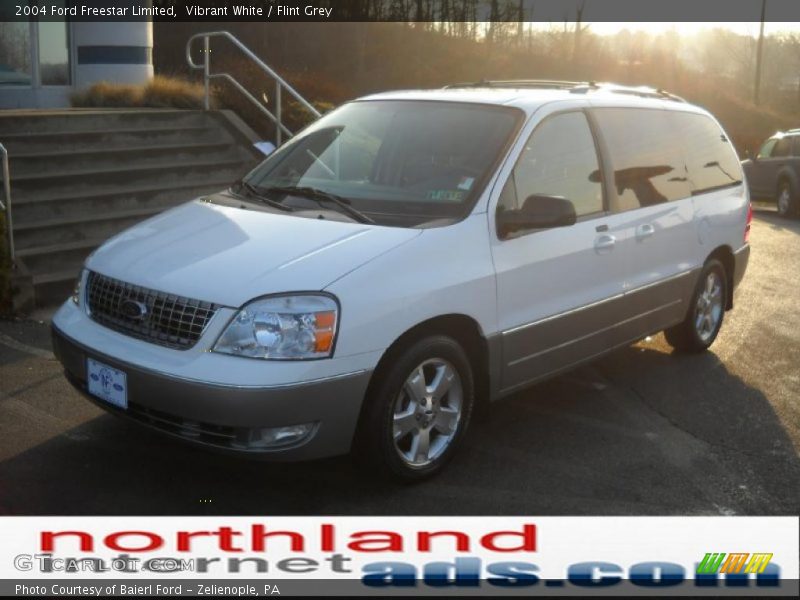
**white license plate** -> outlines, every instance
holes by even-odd
[[[87,362],[87,374],[88,390],[90,394],[116,407],[123,409],[127,409],[128,405],[127,400],[127,386],[126,375],[124,372],[104,364],[88,357]]]

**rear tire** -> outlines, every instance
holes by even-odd
[[[725,269],[721,262],[715,259],[710,259],[704,266],[691,298],[687,315],[683,322],[664,331],[667,342],[679,352],[692,353],[702,352],[709,348],[716,338],[722,325],[727,301],[727,289],[728,281]]]
[[[784,180],[779,183],[776,194],[776,203],[778,214],[783,217],[790,218],[796,216],[797,212],[797,197],[790,181]]]
[[[353,451],[355,459],[368,469],[406,481],[414,481],[429,477],[440,471],[452,457],[460,445],[469,424],[475,400],[475,389],[472,368],[465,352],[455,340],[443,335],[436,335],[416,341],[389,356],[370,389],[356,435]]]

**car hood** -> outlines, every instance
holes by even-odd
[[[237,307],[256,297],[273,293],[321,290],[334,281],[376,257],[421,234],[421,230],[388,227],[323,219],[314,219],[217,205],[197,200],[177,207],[139,224],[108,240],[87,260],[87,268],[111,277],[156,290],[233,307]]]

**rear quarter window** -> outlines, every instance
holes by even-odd
[[[742,183],[742,172],[739,160],[728,138],[717,123],[705,114],[674,111],[669,111],[669,117],[673,125],[673,130],[682,142],[692,194],[695,195]]]

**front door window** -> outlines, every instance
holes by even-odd
[[[757,155],[757,158],[761,159],[770,157],[771,153],[773,149],[776,144],[777,140],[773,138],[766,141],[762,146]]]

